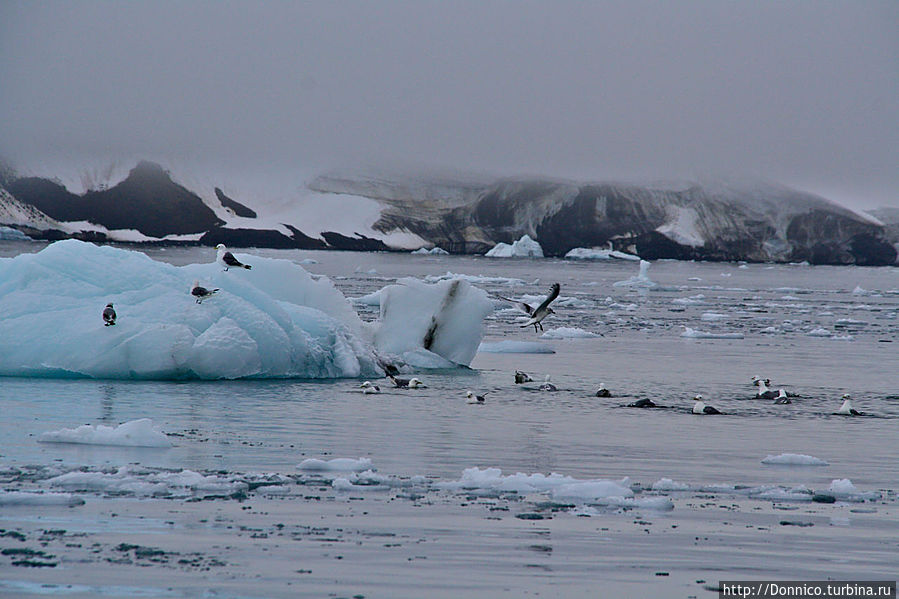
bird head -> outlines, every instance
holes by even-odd
[[[419,386],[423,384],[422,383],[419,379],[415,378],[411,378],[409,382],[409,387],[413,387],[414,388]]]
[[[216,250],[225,250],[226,248],[226,246],[225,245],[220,243],[221,244],[217,244],[215,247]]]
[[[703,401],[703,396],[700,394],[698,394],[693,397],[694,402],[695,401]]]
[[[106,306],[106,307],[113,308],[113,303],[108,303]]]
[[[469,398],[473,397],[473,392],[469,390],[466,393],[466,397]]]
[[[851,398],[850,394],[847,393],[842,395],[841,399],[846,400],[852,399]]]
[[[369,381],[365,381],[359,386],[362,388],[368,388],[372,386],[372,385]]]

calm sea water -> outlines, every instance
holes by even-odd
[[[405,276],[422,277],[453,273],[519,280],[475,283],[491,292],[514,297],[545,294],[552,282],[561,282],[562,296],[544,328],[575,327],[599,336],[579,339],[547,339],[517,325],[515,313],[501,310],[487,320],[485,341],[539,341],[556,352],[551,354],[479,353],[468,370],[419,373],[429,388],[417,391],[392,390],[381,380],[382,395],[361,395],[357,380],[316,381],[294,380],[190,382],[147,382],[8,378],[0,380],[0,465],[9,468],[36,465],[94,469],[128,464],[203,471],[294,473],[302,458],[368,457],[383,474],[458,481],[464,469],[494,467],[506,473],[559,473],[579,479],[627,477],[648,487],[663,477],[693,485],[799,485],[825,490],[833,479],[849,478],[861,490],[881,490],[885,495],[866,527],[894,526],[895,490],[899,488],[899,317],[899,268],[825,267],[659,261],[648,270],[654,288],[615,286],[637,274],[638,264],[622,261],[575,263],[559,260],[514,260],[397,254],[247,250],[251,253],[294,260],[315,259],[304,268],[331,279],[349,297],[360,297]],[[359,566],[357,580],[364,596],[415,596],[414,587],[437,575],[449,596],[521,596],[532,591],[551,596],[588,596],[592,584],[614,579],[617,596],[688,596],[706,593],[694,580],[726,578],[719,569],[673,558],[687,538],[646,546],[639,530],[620,533],[621,555],[655,556],[637,573],[622,576],[619,561],[532,569],[533,551],[514,557],[532,523],[500,513],[509,529],[497,533],[498,555],[508,548],[510,569],[487,568],[464,558],[479,551],[479,527],[459,500],[434,499],[429,510],[449,524],[440,539],[453,541],[433,552],[429,570],[407,571],[405,565]],[[839,577],[860,571],[866,578],[888,575],[889,542],[872,550],[849,525],[809,539],[807,548],[819,557],[797,556],[787,546],[767,549],[741,562],[736,549],[690,549],[691,555],[706,561],[728,554],[755,574],[820,575],[817,562],[842,559],[841,545],[873,553],[865,567],[833,572]],[[85,424],[115,424],[150,417],[176,443],[172,449],[156,450],[37,443],[39,433]],[[239,584],[215,579],[202,589],[175,586],[172,597],[217,590],[218,596],[293,596],[280,574],[266,572],[262,557],[247,549],[248,574],[271,582],[269,592],[252,592]],[[556,521],[556,556],[588,548],[603,519],[617,516],[573,517]],[[0,588],[27,594],[39,592],[25,582],[51,582],[50,592],[62,592],[65,575],[13,567],[0,559]],[[722,524],[697,508],[692,494],[664,517],[693,532]],[[761,458],[782,453],[809,454],[830,462],[828,467],[785,470],[762,465]],[[390,526],[427,537],[409,509],[362,518],[368,527]],[[213,249],[159,248],[146,251],[154,259],[180,264],[214,260]],[[754,400],[753,374],[799,395],[790,406]],[[312,596],[352,596],[354,586],[315,577],[325,567],[318,563],[304,588]],[[135,596],[144,591],[119,589],[121,567],[94,581],[105,595]],[[690,415],[691,397],[698,392],[727,415],[711,418]],[[866,418],[832,416],[847,391]],[[644,397],[671,408],[646,411],[623,406]],[[0,515],[0,528],[14,528],[28,518],[8,510]],[[489,392],[484,407],[465,404],[464,391]],[[32,245],[3,243],[0,257],[34,249]],[[529,372],[537,384],[514,385],[514,370]],[[560,390],[541,393],[536,386],[548,373]],[[376,319],[376,307],[356,306],[365,320]],[[382,549],[372,548],[359,557],[379,563]],[[611,390],[613,398],[594,397],[600,382]],[[730,574],[748,574],[740,566],[721,566]],[[658,562],[670,574],[652,576]],[[738,335],[743,338],[706,338],[702,335]],[[303,503],[298,509],[315,513],[315,506]],[[737,508],[749,516],[758,505]],[[792,568],[776,557],[792,556]],[[129,511],[148,501],[131,500]],[[92,502],[113,502],[101,495]]]

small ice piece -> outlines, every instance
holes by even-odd
[[[611,249],[597,248],[587,248],[579,247],[571,250],[565,254],[564,258],[570,260],[605,260],[618,259],[634,261],[640,260],[639,256]]]
[[[833,495],[837,500],[851,502],[864,502],[879,499],[881,496],[880,492],[872,491],[861,491],[852,483],[850,479],[834,479],[829,488],[829,493]]]
[[[777,455],[769,455],[765,458],[761,460],[761,464],[772,465],[799,466],[829,466],[828,462],[819,458],[809,455],[803,454],[784,453]]]
[[[505,340],[497,342],[482,342],[478,348],[478,353],[523,353],[546,354],[552,354],[556,352],[546,344],[534,341],[519,341]]]
[[[815,328],[806,333],[807,336],[818,337],[830,337],[834,334],[832,332],[822,327],[818,327],[820,328]]]
[[[449,252],[443,249],[438,246],[436,246],[430,250],[424,247],[418,249],[411,252],[411,254],[420,255],[449,255]]]
[[[652,484],[652,490],[657,492],[668,491],[686,491],[690,490],[690,486],[684,483],[678,482],[668,478],[661,478],[661,479]]]
[[[38,441],[45,443],[61,443],[139,447],[167,448],[172,446],[167,436],[158,429],[150,419],[140,419],[124,423],[114,428],[103,425],[84,425],[72,429],[66,428],[56,431],[45,432],[39,436]]]
[[[680,335],[681,337],[699,339],[744,339],[744,334],[739,332],[723,333],[718,333],[696,330],[686,326],[684,326],[685,331]]]
[[[553,339],[565,339],[588,338],[600,337],[596,334],[577,327],[559,327],[559,328],[547,330],[540,338]]]
[[[716,312],[706,312],[702,314],[701,319],[702,321],[713,322],[723,320],[729,317],[725,314]]]
[[[360,472],[371,469],[372,460],[364,457],[359,459],[345,458],[337,458],[325,461],[320,459],[311,458],[302,461],[297,467],[299,470],[321,472]]]
[[[853,295],[864,296],[870,295],[871,293],[870,291],[865,289],[858,285],[853,289],[852,293]]]
[[[304,265],[311,265],[320,263],[317,260],[309,258],[307,258],[300,261],[299,264]]]
[[[448,271],[443,275],[429,275],[424,277],[425,282],[433,283],[448,280],[461,279],[473,284],[494,285],[507,285],[511,286],[522,285],[526,283],[521,279],[507,277],[461,274]]]
[[[511,244],[499,243],[484,255],[488,257],[499,257],[503,258],[514,257],[539,258],[543,258],[544,256],[542,248],[538,242],[532,239],[529,235],[525,234],[518,240]]]
[[[639,274],[626,280],[613,283],[613,286],[618,287],[629,287],[648,288],[655,287],[658,285],[648,277],[648,271],[651,263],[645,260],[640,260],[639,270]]]
[[[707,303],[703,294],[698,294],[693,296],[685,298],[676,298],[672,300],[672,303],[682,305],[702,305]]]
[[[15,506],[72,506],[83,505],[85,500],[69,493],[42,492],[4,491],[0,489],[0,506],[6,507]]]

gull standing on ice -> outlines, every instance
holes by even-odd
[[[248,270],[252,268],[249,264],[244,264],[237,260],[231,252],[227,250],[225,244],[218,244],[215,248],[217,251],[217,262],[224,267],[224,271],[228,271],[230,267],[240,267]]]
[[[365,381],[360,385],[363,394],[377,394],[381,392],[379,386],[374,385],[369,381]]]
[[[472,404],[484,404],[486,399],[487,392],[483,395],[475,395],[472,391],[468,390],[466,394],[467,399],[467,403]]]
[[[116,318],[117,316],[112,303],[108,303],[102,312],[102,316],[106,326],[111,326],[116,324]]]
[[[197,304],[201,304],[203,300],[211,296],[219,291],[219,288],[208,289],[199,285],[199,281],[195,280],[191,288],[191,295],[195,297]]]
[[[540,331],[544,330],[541,323],[544,318],[550,314],[554,314],[553,310],[548,305],[559,296],[560,290],[560,283],[553,283],[549,294],[544,300],[536,309],[526,302],[521,302],[500,296],[495,297],[511,303],[528,315],[530,319],[520,326],[523,328],[534,325],[536,334],[539,325]]]
[[[835,415],[854,416],[860,416],[865,414],[858,411],[853,408],[851,402],[851,396],[848,394],[843,394],[842,396],[843,402],[839,410],[833,414]]]
[[[708,406],[704,403],[702,395],[696,395],[693,399],[695,403],[692,409],[692,414],[703,415],[718,415],[723,413],[711,406]]]

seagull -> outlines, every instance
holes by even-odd
[[[394,384],[398,388],[426,388],[426,386],[418,379],[414,377],[410,379],[404,379],[395,377],[389,374],[388,377]]]
[[[467,403],[472,404],[484,404],[486,399],[487,392],[484,393],[484,395],[477,395],[473,393],[470,389],[466,394],[467,399]]]
[[[777,397],[773,400],[775,404],[791,404],[792,400],[788,396],[785,389],[779,389]]]
[[[211,296],[220,290],[217,288],[211,290],[206,288],[199,285],[199,281],[195,280],[191,288],[191,293],[196,299],[196,304],[201,304],[203,300]]]
[[[611,392],[603,385],[605,384],[600,383],[599,387],[595,393],[596,397],[608,398],[612,397]]]
[[[531,377],[525,373],[521,371],[516,370],[514,380],[516,384],[520,384],[528,382],[532,382]]]
[[[651,408],[660,407],[654,403],[651,399],[645,398],[631,403],[626,405],[628,407],[641,408]]]
[[[374,385],[369,381],[365,381],[360,385],[363,394],[376,394],[380,393],[380,389],[378,385]]]
[[[530,319],[520,326],[523,328],[534,325],[536,334],[538,326],[541,331],[544,330],[541,321],[550,314],[554,314],[553,310],[548,305],[559,296],[560,290],[560,283],[553,283],[551,287],[549,295],[544,300],[536,309],[527,303],[514,300],[497,295],[495,297],[511,303],[528,315]]]
[[[842,396],[843,402],[839,410],[833,414],[835,415],[854,416],[860,416],[865,414],[856,410],[852,407],[851,400],[851,396],[848,394],[843,394]]]
[[[229,271],[229,267],[241,267],[248,270],[252,268],[250,265],[244,264],[237,260],[231,252],[227,250],[225,244],[218,244],[215,248],[217,251],[217,262],[223,266],[225,271]]]
[[[768,388],[767,384],[770,384],[770,379],[762,380],[760,378],[757,382],[759,389],[756,394],[756,399],[775,399],[778,395],[778,393]]]
[[[552,392],[557,391],[557,387],[552,383],[550,381],[550,374],[546,374],[544,383],[540,385],[539,389],[542,391],[550,391]]]
[[[102,313],[103,320],[105,321],[105,326],[112,326],[116,324],[116,318],[117,316],[112,303],[108,303],[104,309]]]
[[[696,395],[693,399],[695,403],[692,409],[692,414],[703,415],[718,415],[722,413],[714,407],[705,405],[702,395]]]

